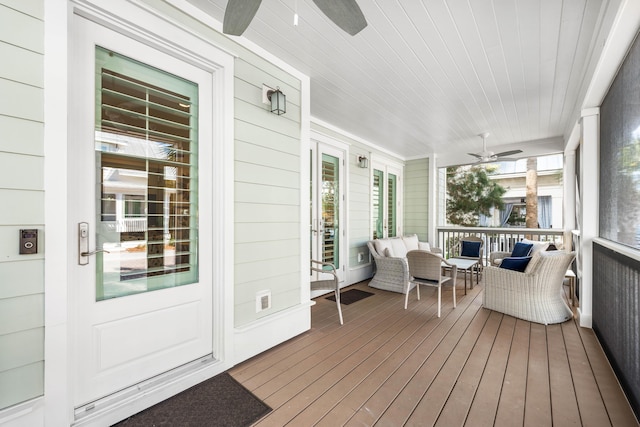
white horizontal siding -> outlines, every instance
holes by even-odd
[[[43,87],[44,74],[43,69],[43,55],[39,53],[24,49],[20,47],[6,43],[0,42],[0,58],[13,58],[11,62],[4,61],[0,70],[0,78],[15,81],[21,82],[25,84],[41,88]]]
[[[239,287],[248,282],[252,282],[273,277],[280,277],[298,270],[298,254],[286,256],[279,256],[275,253],[264,254],[264,259],[255,261],[242,263],[236,263],[235,271],[237,286]],[[246,250],[249,245],[246,245],[241,249]],[[278,288],[283,287],[283,283],[279,283]],[[298,282],[296,289],[301,285]],[[294,260],[296,268],[293,268]]]
[[[0,115],[0,129],[2,129],[2,136],[0,139],[0,152],[42,156],[43,154],[43,143],[44,127],[42,122],[38,122],[12,117]]]
[[[0,373],[3,372],[42,361],[44,356],[44,328],[40,327],[32,329],[0,336],[0,348],[5,349],[12,349],[12,351],[4,351],[0,352]]]
[[[299,276],[298,271],[293,273],[286,273],[275,276],[261,278],[257,280],[244,283],[237,290],[235,296],[237,305],[242,305],[249,308],[250,311],[255,313],[255,305],[256,293],[268,289],[272,290],[279,289],[280,283],[284,282],[286,283],[298,280]]]
[[[10,153],[4,153],[0,152],[0,162],[3,166],[0,170],[0,188],[7,189],[18,189],[36,191],[43,190],[44,182],[44,161],[43,157]]]
[[[35,18],[42,20],[44,17],[44,1],[22,0],[0,0],[0,4]]]
[[[36,294],[4,299],[0,300],[0,335],[13,333],[40,327],[44,325],[44,319],[42,307],[43,301],[43,294]]]
[[[267,166],[285,171],[299,172],[300,168],[300,161],[299,156],[285,152],[267,148],[263,146],[247,143],[239,140],[236,144],[235,157],[237,162],[250,163],[256,165]],[[236,179],[241,178],[236,173]]]
[[[0,210],[0,227],[3,225],[38,224],[42,224],[44,212],[43,203],[44,196],[42,191],[26,191],[14,189],[0,189],[0,199],[6,208]]]
[[[295,222],[280,222],[278,223],[238,223],[235,228],[235,243],[249,243],[266,241],[281,240],[285,241],[300,238],[300,229]]]
[[[19,47],[39,53],[44,53],[44,28],[43,21],[39,18],[34,17],[15,9],[0,4],[0,40]],[[41,3],[40,1],[34,0],[25,2],[26,3]],[[21,7],[16,0],[15,5]]]
[[[43,16],[44,2],[39,0],[0,0],[0,55],[3,59],[0,68],[0,126],[2,132],[0,139],[0,197],[3,207],[0,213],[0,409],[40,396],[43,392],[44,347],[44,263],[42,226],[44,222],[43,95],[44,68],[43,64],[44,30]],[[40,228],[37,255],[19,255],[19,231],[23,228]]]
[[[285,239],[280,237],[269,241],[257,241],[245,243],[236,243],[235,253],[237,266],[246,267],[251,270],[253,263],[263,261],[269,261],[275,259],[281,259],[285,257],[290,257],[299,254],[299,239]],[[287,268],[281,271],[298,271],[297,265],[295,269]]]
[[[256,56],[249,53],[236,60],[234,85],[235,103],[235,162],[234,166],[235,222],[235,326],[241,326],[273,313],[300,304],[300,211],[301,207],[300,192],[301,179],[300,174],[300,84],[298,80]],[[271,113],[262,101],[262,84],[272,87],[279,87],[287,97],[287,113],[280,116]],[[272,296],[271,309],[256,313],[255,302],[256,291],[270,290]]]
[[[39,294],[43,292],[44,288],[43,280],[44,274],[44,263],[42,259],[34,259],[34,256],[24,257],[21,261],[11,262],[0,262],[0,299],[10,298],[24,295]],[[13,240],[16,244],[18,235],[17,229]]]
[[[9,370],[4,372],[0,372],[0,408],[4,408],[30,399],[43,394],[44,384],[44,362],[40,361],[32,364]]]
[[[404,234],[417,234],[421,241],[428,241],[428,212],[429,208],[428,204],[429,196],[429,164],[428,159],[421,159],[409,161],[405,164],[404,175]]]
[[[43,111],[43,89],[25,84],[7,80],[0,79],[0,93],[2,93],[2,97],[0,97],[0,115],[27,119],[35,121],[42,122],[44,118]]]
[[[300,223],[300,214],[299,207],[294,205],[266,205],[256,203],[252,202],[240,202],[235,204],[235,218],[236,224],[249,223],[256,221],[256,212],[259,212],[261,223],[285,222],[290,223]]]

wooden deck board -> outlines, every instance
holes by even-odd
[[[504,378],[504,381],[496,414],[495,425],[504,426],[522,426],[524,421],[524,413],[525,409],[529,342],[530,338],[530,323],[520,320],[516,320],[510,353]]]
[[[492,425],[496,417],[497,410],[501,394],[513,337],[516,322],[515,318],[508,316],[503,316],[499,330],[477,391],[472,403],[467,419],[471,420],[479,425]]]
[[[639,426],[592,331],[580,327],[573,321],[546,326],[520,320],[482,308],[482,283],[464,295],[462,285],[457,289],[458,307],[452,307],[449,289],[443,289],[442,318],[436,316],[436,292],[423,287],[420,302],[411,294],[408,310],[403,309],[403,295],[369,288],[363,282],[353,287],[375,293],[371,297],[343,307],[344,325],[339,325],[335,303],[320,296],[312,308],[312,329],[233,368],[229,373],[274,409],[255,425],[262,426],[320,426],[479,425],[514,426],[589,425]]]

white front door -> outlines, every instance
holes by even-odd
[[[317,260],[333,264],[341,281],[344,280],[344,268],[345,262],[342,249],[345,235],[344,218],[344,152],[338,149],[322,143],[318,143],[312,154],[311,180],[312,184],[311,195],[311,258]]]
[[[153,377],[212,354],[212,121],[198,119],[211,116],[212,74],[172,56],[75,15],[72,57],[69,158],[69,229],[77,230],[72,251],[78,254],[69,267],[72,285],[70,298],[74,308],[74,406],[80,407],[138,384]]]

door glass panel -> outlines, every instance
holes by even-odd
[[[388,193],[387,197],[388,221],[388,237],[395,237],[397,228],[397,176],[393,174],[388,174]]]
[[[333,264],[337,269],[339,265],[339,202],[340,198],[339,189],[339,158],[322,153],[322,158],[322,257],[322,261]]]
[[[105,251],[97,254],[96,301],[193,283],[198,280],[197,249],[198,178],[197,173],[197,85],[102,48],[96,48],[96,114],[95,139],[97,182],[97,249]]]
[[[379,170],[373,169],[373,183],[372,196],[373,210],[372,208],[373,216],[373,238],[383,238],[383,223],[384,219],[383,210],[383,196],[384,188],[383,172]]]

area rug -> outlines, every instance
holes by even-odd
[[[344,292],[341,292],[340,299],[341,304],[348,305],[374,295],[374,293],[369,292],[356,289],[351,289]],[[335,301],[335,294],[325,298],[330,300]]]
[[[187,427],[203,426],[246,427],[250,426],[272,410],[269,406],[264,403],[234,379],[227,373],[223,373],[188,389],[133,416],[114,425],[128,427],[172,426]]]

